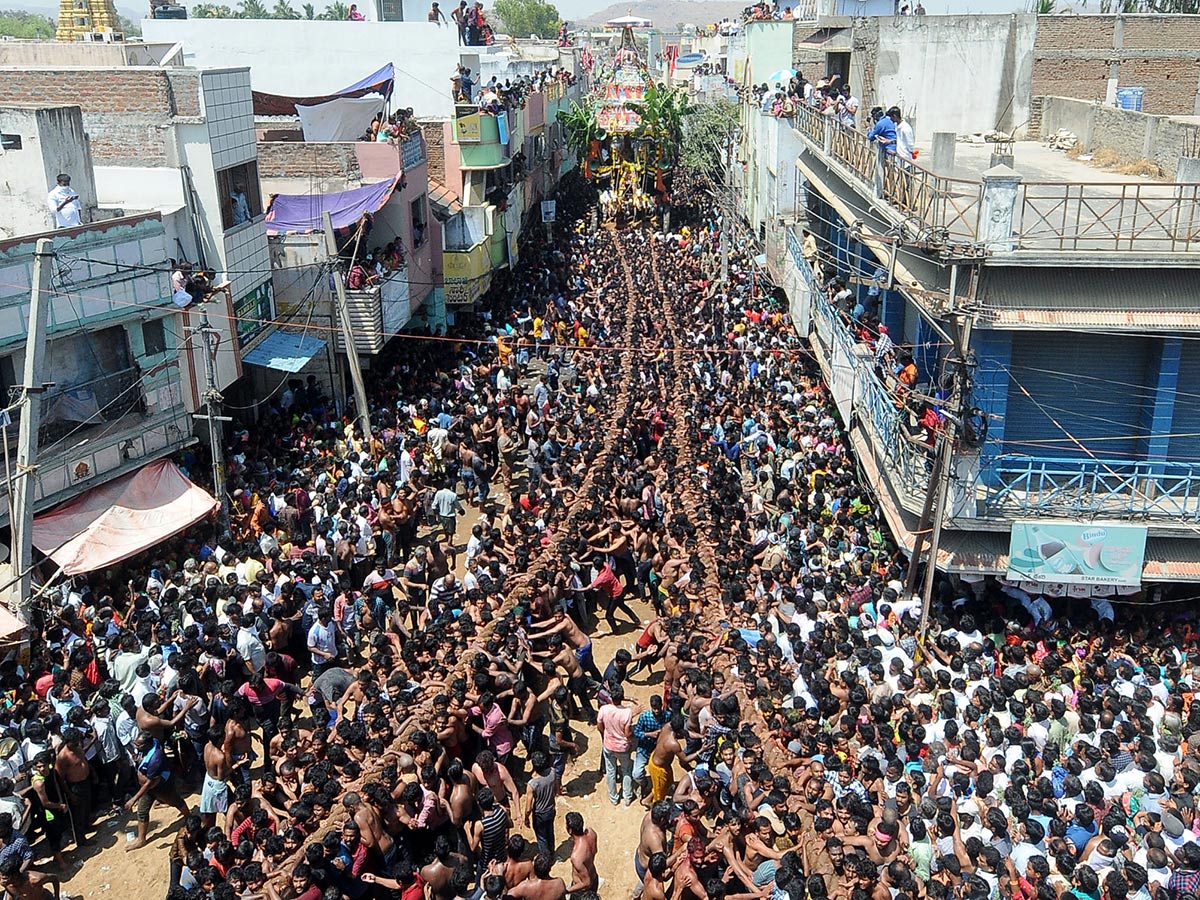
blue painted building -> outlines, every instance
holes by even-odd
[[[953,451],[938,567],[954,573],[1006,575],[1012,523],[1025,520],[1084,526],[1134,525],[1146,531],[1143,583],[1200,581],[1200,309],[1188,289],[1200,261],[1196,231],[1180,226],[1200,212],[1197,186],[1090,181],[1087,168],[1062,157],[1059,181],[1035,181],[1022,173],[1022,158],[1040,149],[1016,143],[1014,167],[993,166],[989,147],[961,149],[950,175],[933,172],[927,144],[915,163],[887,155],[858,132],[804,107],[790,123],[801,148],[795,160],[776,160],[776,168],[793,165],[802,173],[806,208],[791,222],[758,217],[765,245],[786,244],[774,268],[823,367],[868,479],[879,486],[880,502],[901,547],[911,548],[930,485],[932,452],[907,436],[906,415],[892,384],[880,380],[870,345],[860,342],[826,300],[800,250],[802,228],[817,236],[823,276],[841,280],[918,366],[918,397],[946,398],[958,367],[957,346],[966,348],[963,408],[972,428],[969,440],[961,427]],[[1082,597],[1135,588],[1094,578],[1066,589]],[[761,157],[761,148],[746,147],[762,129],[746,128],[741,158]],[[747,211],[769,207],[779,199],[759,196],[744,202]],[[742,190],[762,194],[764,184],[745,180]]]

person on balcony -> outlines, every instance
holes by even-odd
[[[912,126],[904,119],[898,106],[892,106],[887,113],[887,117],[895,126],[895,152],[900,158],[910,162],[915,159],[916,154],[915,147],[915,136]]]
[[[346,287],[350,290],[365,290],[372,285],[378,283],[380,277],[362,263],[362,262],[356,261],[351,267],[346,277]]]
[[[872,116],[874,123],[867,135],[868,140],[883,145],[889,153],[894,153],[896,144],[896,122],[888,115],[884,115],[881,109],[877,107],[872,110]]]
[[[365,17],[358,9],[356,4],[351,4],[347,16],[347,20],[352,21],[365,21]]]
[[[836,111],[839,120],[845,127],[853,129],[857,127],[856,117],[860,107],[860,100],[854,96],[849,85],[844,85],[839,93]]]

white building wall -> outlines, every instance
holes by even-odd
[[[143,35],[147,41],[182,41],[185,65],[210,68],[251,67],[254,90],[292,96],[320,96],[354,83],[390,61],[396,66],[395,106],[412,107],[417,115],[449,118],[453,111],[450,82],[460,55],[455,29],[422,22],[338,22],[295,20],[190,19],[186,20],[143,20]]]
[[[995,129],[1014,130],[1028,123],[1036,15],[878,17],[879,49],[874,66],[878,101],[884,106],[899,105],[906,116],[911,117],[918,140],[929,140],[934,130],[972,133]]]
[[[219,170],[257,159],[256,136],[250,85],[250,71],[243,68],[231,70],[206,70],[201,75],[201,108],[207,122],[214,167]]]

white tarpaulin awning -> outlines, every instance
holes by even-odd
[[[315,105],[307,106],[298,105],[294,108],[299,116],[305,142],[349,142],[357,140],[369,127],[374,117],[382,112],[386,101],[379,97],[361,98],[339,98]]]
[[[158,460],[130,473],[87,491],[74,499],[34,519],[33,545],[47,555],[69,576],[97,570],[133,556],[178,533],[212,513],[218,504],[210,494],[186,478],[171,460]]]

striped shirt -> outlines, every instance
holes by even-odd
[[[505,858],[509,829],[509,818],[506,808],[497,805],[492,811],[484,815],[481,819],[482,830],[481,841],[481,851],[484,862],[499,861]]]

